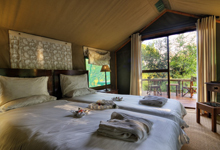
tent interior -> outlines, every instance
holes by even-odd
[[[119,91],[119,93],[129,94],[126,88],[129,88],[129,69],[120,75],[120,71],[116,73],[116,69],[120,70],[120,66],[114,67],[117,65],[123,65],[122,62],[115,63],[115,52],[124,44],[129,40],[131,34],[139,32],[144,28],[145,29],[141,34],[147,38],[146,35],[157,33],[157,36],[162,36],[166,34],[172,34],[173,30],[180,33],[181,29],[186,31],[188,26],[190,31],[195,26],[196,21],[200,17],[211,15],[219,16],[220,14],[219,8],[220,2],[216,0],[207,1],[205,0],[189,0],[185,1],[179,0],[163,0],[161,6],[156,6],[155,4],[161,1],[155,0],[139,0],[135,1],[131,0],[104,0],[94,0],[90,1],[84,0],[75,0],[71,1],[65,0],[61,1],[57,0],[41,0],[37,1],[31,0],[1,0],[0,11],[1,16],[0,23],[0,49],[1,53],[0,60],[0,68],[10,68],[10,62],[8,30],[12,30],[40,36],[64,41],[72,43],[73,69],[85,69],[85,64],[82,46],[86,46],[111,51],[111,85],[116,88],[116,82],[120,82],[121,80],[116,81],[117,76],[119,78],[125,75],[125,79],[128,86],[124,86],[125,90]],[[157,26],[149,25],[149,24],[156,20],[161,22]],[[180,12],[190,14],[188,17],[174,12]],[[220,32],[219,26],[217,22],[217,39]],[[217,54],[220,53],[218,49],[220,49],[217,41]],[[217,69],[218,73],[220,73],[220,69]],[[220,79],[220,75],[218,75],[218,80]],[[198,18],[194,18],[196,15]]]
[[[87,46],[93,48],[110,51],[111,81],[110,88],[117,89],[119,94],[130,94],[131,52],[131,35],[135,33],[140,33],[142,40],[151,39],[159,37],[182,33],[189,31],[196,31],[196,24],[198,19],[213,15],[216,16],[216,49],[217,81],[220,81],[220,59],[217,58],[220,54],[220,27],[220,0],[0,0],[0,68],[11,68],[10,55],[9,30],[16,31],[47,38],[68,42],[72,44],[72,69],[77,70],[86,70],[83,46]],[[220,95],[218,95],[218,102],[220,102]],[[96,87],[98,89],[104,87]]]

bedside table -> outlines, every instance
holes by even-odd
[[[112,89],[108,88],[108,91],[105,91],[105,89],[101,90],[97,90],[97,92],[105,93],[114,94],[118,94],[118,90],[116,89]]]

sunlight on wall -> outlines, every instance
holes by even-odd
[[[37,49],[37,55],[38,65],[42,67],[43,67],[44,63],[43,49],[41,48],[42,49]]]

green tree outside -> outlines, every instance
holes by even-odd
[[[88,63],[88,58],[85,59],[86,65],[86,70],[90,71],[89,72],[89,87],[94,87],[101,86],[105,85],[105,72],[100,72],[102,67],[103,66],[93,65]],[[110,84],[110,72],[106,72],[107,82],[107,84]]]
[[[186,32],[188,33],[178,34],[180,35],[169,36],[170,62],[170,79],[174,78],[189,79],[193,76],[196,77],[197,75],[196,70],[197,64],[196,53],[197,49],[196,42],[196,32]],[[159,38],[146,41],[142,43],[141,53],[142,51],[142,70],[153,70],[166,69],[168,68],[167,63],[168,65],[167,50],[167,39],[168,38],[164,37],[163,38]],[[166,78],[167,80],[167,73],[143,73],[142,75],[142,79],[146,79],[151,78],[149,79],[158,78]],[[167,88],[166,83],[167,85],[167,81],[163,81],[163,82],[157,84],[160,84],[163,92],[166,92]],[[146,91],[148,90],[148,81],[143,81],[142,84],[143,90]],[[171,92],[175,92],[175,87],[171,87]]]

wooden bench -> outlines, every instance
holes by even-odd
[[[216,119],[218,114],[220,114],[220,105],[219,103],[211,102],[197,102],[197,112],[196,110],[197,116],[197,123],[200,123],[200,109],[201,109],[205,111],[206,111],[211,114],[212,124],[212,131],[215,132],[216,132]]]

